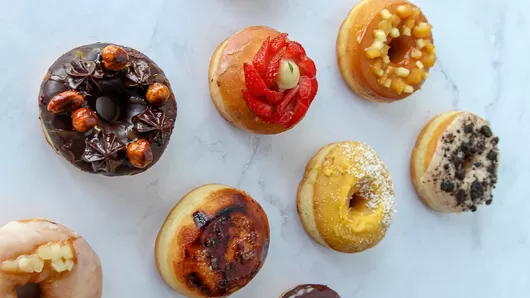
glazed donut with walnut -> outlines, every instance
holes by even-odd
[[[364,0],[352,9],[340,28],[337,43],[337,51],[338,63],[342,76],[352,90],[362,97],[371,100],[381,102],[391,102],[403,99],[418,90],[427,78],[429,70],[435,64],[436,56],[436,50],[433,44],[432,27],[418,7],[408,1],[400,0]]]
[[[133,49],[110,44],[96,43],[75,48],[60,57],[49,69],[40,88],[39,103],[41,124],[48,143],[61,155],[79,169],[92,173],[100,173],[107,176],[132,175],[145,171],[159,160],[169,141],[176,117],[176,102],[169,83],[161,69],[146,56]]]
[[[261,206],[247,194],[239,190],[224,185],[213,184],[200,187],[185,195],[170,212],[159,233],[156,242],[155,253],[157,266],[162,277],[167,284],[186,297],[226,297],[237,291],[251,281],[261,268],[267,256],[270,238],[270,234],[267,216]]]
[[[468,112],[455,111],[443,113],[433,118],[424,128],[419,135],[411,157],[411,175],[414,186],[419,196],[425,204],[436,211],[447,212],[477,211],[478,207],[483,204],[490,205],[493,200],[493,192],[497,182],[497,172],[499,159],[498,138],[493,133],[488,122],[478,116]]]
[[[287,35],[270,28],[262,26],[253,26],[236,33],[219,45],[211,59],[209,70],[209,84],[211,97],[217,109],[226,120],[241,129],[260,134],[275,134],[283,132],[293,127],[303,119],[318,91],[318,84],[316,78],[316,67],[314,63],[307,55],[301,44],[287,39]]]
[[[99,298],[102,294],[102,272],[99,258],[86,241],[77,234],[60,224],[43,219],[29,219],[11,222],[0,227],[0,297],[7,298],[17,298],[17,287],[22,287],[29,284],[38,284],[40,293],[42,298],[51,297]]]

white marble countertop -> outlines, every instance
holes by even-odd
[[[367,297],[433,298],[462,297],[530,297],[530,200],[527,195],[530,161],[521,157],[529,150],[530,100],[527,90],[530,83],[530,64],[527,52],[530,47],[530,9],[526,0],[416,0],[433,24],[439,59],[423,89],[404,101],[390,105],[370,103],[355,96],[342,81],[335,60],[335,40],[340,23],[357,0],[252,0],[166,1],[162,0],[20,1],[0,0],[0,105],[1,166],[0,223],[30,217],[47,217],[64,223],[84,236],[101,257],[104,273],[104,297],[180,297],[163,283],[155,268],[153,250],[155,237],[170,208],[188,191],[199,185],[216,182],[242,188],[258,200],[267,212],[271,226],[271,245],[267,261],[255,280],[232,297],[270,298],[299,283],[324,283],[337,290],[344,298]],[[40,81],[48,67],[59,55],[75,46],[97,41],[113,42],[133,47],[147,54],[164,69],[172,83],[179,106],[179,115],[170,145],[159,163],[144,174],[123,178],[108,178],[83,173],[59,158],[44,140],[38,120],[37,95]],[[267,25],[288,33],[303,44],[318,66],[319,93],[304,121],[291,131],[277,136],[255,136],[233,128],[219,116],[210,100],[207,83],[207,70],[210,56],[221,41],[243,27],[258,24]],[[318,245],[305,234],[296,212],[295,193],[306,163],[316,150],[327,143],[351,139],[363,141],[371,145],[387,163],[395,185],[398,212],[386,237],[376,248],[354,255],[339,254]],[[500,136],[501,159],[499,183],[493,205],[474,214],[442,215],[427,209],[414,194],[409,175],[409,157],[418,132],[432,116],[451,109],[462,109],[478,113],[491,121],[494,132]]]

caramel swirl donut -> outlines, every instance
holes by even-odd
[[[288,39],[286,34],[264,26],[250,26],[236,33],[221,43],[217,48],[211,58],[209,69],[209,87],[212,100],[222,117],[230,123],[239,128],[257,134],[277,134],[289,130],[301,121],[305,115],[316,95],[318,90],[315,64],[308,56],[300,43]]]
[[[408,1],[400,0],[363,0],[351,10],[340,28],[337,41],[337,54],[340,71],[344,79],[351,89],[360,96],[369,100],[380,102],[393,102],[407,97],[419,89],[427,78],[430,68],[435,64],[436,56],[436,51],[433,44],[432,27],[418,7]]]
[[[498,142],[499,138],[492,133],[489,123],[477,115],[468,112],[458,111],[453,111],[440,114],[432,119],[422,130],[412,153],[410,167],[412,180],[416,191],[424,203],[435,211],[453,213],[465,211],[477,211],[478,206],[485,204],[490,205],[493,199],[493,191],[496,187],[499,156]]]
[[[345,253],[353,253],[362,251],[374,246],[382,240],[390,224],[394,210],[395,201],[392,181],[389,173],[384,163],[368,145],[358,142],[348,141],[328,145],[319,150],[307,165],[304,176],[298,188],[297,207],[300,218],[307,233],[315,240],[324,246]]]
[[[157,267],[164,281],[178,292],[187,297],[226,297],[237,291],[251,281],[261,268],[267,256],[270,237],[269,226],[267,217],[262,207],[247,194],[237,189],[217,184],[202,186],[185,195],[182,199],[170,212],[159,233],[156,241],[155,254]]]
[[[283,293],[279,298],[340,298],[339,294],[327,286],[326,285],[312,284],[302,284],[304,285],[299,285]]]
[[[102,297],[102,272],[99,258],[86,241],[74,232],[62,225],[48,220],[35,218],[11,222],[0,227],[0,297],[7,298],[17,298],[17,288],[32,284],[39,284],[40,297],[45,298],[59,297],[98,298]]]
[[[161,68],[145,55],[131,48],[107,43],[95,43],[74,48],[61,56],[50,67],[41,84],[39,95],[39,105],[41,125],[46,139],[53,149],[74,166],[86,172],[108,176],[134,175],[145,171],[151,167],[160,159],[168,144],[174,127],[177,111],[177,104],[169,82]]]

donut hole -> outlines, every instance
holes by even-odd
[[[25,284],[27,285],[15,287],[17,288],[16,289],[17,298],[40,298],[41,296],[41,292],[39,284]]]
[[[108,96],[99,96],[96,101],[96,111],[100,117],[107,121],[112,122],[116,121],[120,115],[120,106],[118,101],[116,98]]]
[[[349,202],[349,208],[351,209],[358,210],[362,209],[366,202],[366,200],[361,196],[357,193],[353,193],[350,197]]]
[[[391,40],[389,44],[389,49],[388,54],[391,62],[395,64],[399,64],[409,59],[411,49],[414,45],[414,41],[411,37],[405,36],[401,36]]]

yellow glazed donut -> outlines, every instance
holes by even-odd
[[[493,191],[497,182],[497,173],[499,154],[498,144],[499,140],[492,132],[488,122],[478,116],[468,112],[454,111],[440,114],[431,120],[420,133],[411,157],[411,175],[414,186],[419,196],[427,206],[437,211],[450,213],[455,212],[470,211],[475,212],[478,206],[483,204],[491,205],[493,197]]]
[[[392,102],[403,99],[418,90],[427,78],[429,70],[434,64],[436,60],[436,52],[433,43],[432,26],[417,6],[405,0],[363,0],[351,10],[340,28],[337,41],[337,54],[339,68],[344,79],[351,89],[360,96],[373,101],[382,102]]]
[[[327,145],[318,151],[308,164],[303,178],[298,188],[297,207],[299,215],[306,231],[315,240],[324,246],[340,252],[353,253],[362,251],[374,246],[382,240],[391,222],[395,204],[393,186],[390,175],[385,165],[372,148],[361,142],[349,141]]]
[[[47,298],[67,297],[84,298],[100,298],[102,294],[102,272],[99,258],[86,241],[77,234],[64,226],[44,219],[28,219],[11,222],[0,227],[0,298],[17,298],[17,288],[32,284],[37,284],[40,292],[40,297]]]

